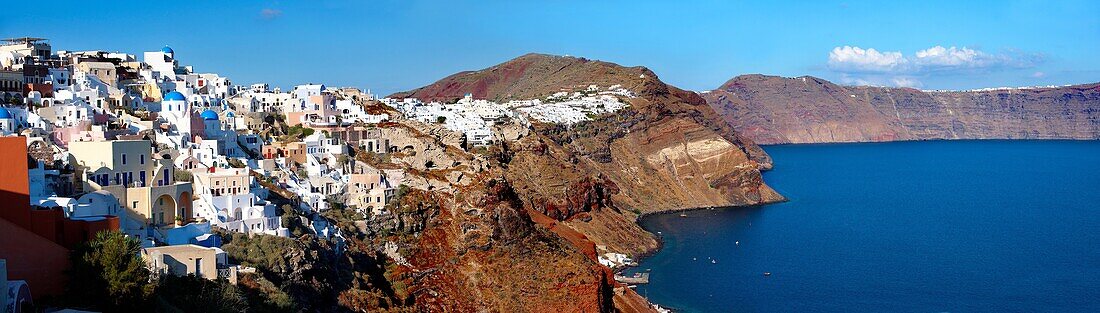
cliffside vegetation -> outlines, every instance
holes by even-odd
[[[148,270],[139,253],[141,247],[139,242],[118,232],[99,232],[96,237],[73,251],[72,256],[72,268],[69,274],[68,290],[63,298],[47,301],[46,305],[57,304],[79,309],[109,312],[192,312],[196,311],[211,312],[242,312],[249,311],[250,306],[240,289],[224,280],[213,281],[193,276],[176,277],[169,275],[155,275]]]

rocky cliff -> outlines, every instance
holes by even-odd
[[[602,86],[619,85],[635,94],[628,109],[570,126],[537,123],[529,135],[505,140],[496,150],[505,175],[526,205],[575,229],[599,245],[619,252],[640,253],[656,248],[656,241],[633,222],[642,213],[708,206],[746,205],[777,201],[783,199],[762,181],[760,171],[771,167],[771,159],[751,141],[737,134],[697,95],[663,83],[652,71],[643,67],[629,67],[582,58],[529,54],[489,68],[455,74],[425,87],[396,94],[390,97],[414,97],[424,100],[450,101],[470,92],[476,97],[498,101],[536,99],[562,91],[576,91],[592,85]]]
[[[392,96],[450,101],[472,91],[476,97],[500,101],[542,98],[562,91],[616,85],[629,90],[629,107],[613,113],[590,116],[591,120],[570,125],[536,123],[529,126],[516,120],[505,120],[495,126],[493,146],[464,149],[462,135],[437,124],[410,120],[375,101],[355,100],[370,112],[391,113],[391,121],[369,126],[385,136],[395,148],[382,156],[352,148],[351,157],[337,160],[344,169],[371,167],[392,172],[391,181],[402,185],[383,208],[346,207],[346,195],[335,195],[326,200],[332,208],[320,213],[305,213],[292,209],[299,199],[274,184],[266,184],[284,207],[283,223],[302,235],[295,239],[269,236],[230,236],[224,247],[232,260],[258,269],[243,279],[250,303],[264,311],[403,312],[654,312],[648,301],[614,280],[612,270],[598,263],[598,254],[615,251],[637,257],[658,248],[658,240],[635,223],[645,213],[710,206],[749,205],[783,200],[761,179],[761,171],[771,168],[771,159],[752,141],[736,133],[699,95],[664,84],[649,69],[570,57],[531,54],[482,70],[455,74],[426,87]],[[308,221],[337,227],[340,237],[321,238],[304,227]]]
[[[762,144],[849,142],[940,139],[1100,139],[1100,83],[1051,88],[996,89],[991,90],[935,92],[904,88],[840,86],[825,80],[808,76],[793,78],[758,75],[741,75],[730,80],[717,89],[701,95],[738,132]]]

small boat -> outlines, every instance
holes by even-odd
[[[694,257],[693,256],[693,261],[696,261],[698,259]]]
[[[735,245],[739,245],[739,241],[735,241]]]
[[[712,259],[711,262],[712,264],[716,264],[718,262],[714,259]]]
[[[766,277],[767,277],[771,276],[771,272],[765,272],[762,274]]]
[[[687,214],[683,213],[682,213],[678,216],[683,217],[687,217]]]

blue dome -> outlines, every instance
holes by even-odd
[[[218,114],[215,112],[211,110],[207,109],[200,114],[200,117],[204,119],[205,120],[218,120],[219,118]]]
[[[164,46],[161,51],[164,53],[169,54],[174,54],[174,51],[168,46]]]
[[[164,100],[169,101],[186,101],[186,97],[182,94],[176,91],[172,91],[165,95]]]
[[[5,108],[0,107],[0,119],[12,119],[13,117],[10,112]]]

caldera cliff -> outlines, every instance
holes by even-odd
[[[739,133],[761,144],[852,142],[945,139],[1100,139],[1100,83],[1058,87],[1032,88],[1007,88],[965,91],[923,91],[918,89],[860,86],[841,86],[822,79],[808,76],[793,78],[759,75],[741,75],[728,81],[716,90],[702,93],[707,102]]]
[[[771,161],[765,152],[750,140],[738,134],[698,95],[663,83],[651,70],[643,67],[625,67],[611,63],[574,57],[528,54],[501,64],[477,71],[462,72],[416,90],[395,94],[390,97],[413,97],[423,100],[451,101],[469,93],[475,98],[499,101],[537,99],[559,92],[582,90],[592,85],[602,86],[619,85],[637,95],[626,100],[630,105],[627,109],[573,125],[535,123],[530,132],[500,131],[517,135],[505,139],[495,151],[500,165],[525,206],[553,220],[558,227],[566,227],[598,245],[613,251],[640,254],[656,248],[656,239],[636,225],[635,220],[640,214],[698,207],[748,205],[779,201],[784,199],[762,181],[760,170],[770,169]]]
[[[455,74],[427,86],[390,97],[450,102],[472,92],[473,98],[499,101],[541,99],[558,93],[614,86],[628,106],[611,113],[589,114],[586,121],[571,124],[526,122],[510,118],[496,121],[489,146],[470,146],[463,133],[447,129],[444,122],[411,119],[383,103],[340,90],[334,95],[354,101],[373,114],[389,114],[392,118],[379,124],[354,126],[377,131],[393,147],[384,156],[359,149],[337,162],[349,171],[384,170],[401,186],[384,207],[367,210],[344,206],[346,194],[332,197],[329,210],[304,215],[289,208],[302,199],[272,183],[265,184],[287,204],[283,222],[300,235],[293,239],[265,236],[228,236],[224,247],[232,259],[257,268],[257,274],[242,277],[253,302],[285,311],[502,312],[655,312],[648,302],[631,289],[615,281],[612,270],[598,262],[598,255],[611,252],[637,257],[658,248],[658,240],[635,223],[645,213],[712,206],[750,205],[783,200],[763,182],[760,171],[771,168],[771,158],[750,140],[737,134],[700,96],[662,83],[651,70],[573,57],[530,54],[485,69]],[[341,235],[338,239],[321,238],[302,230],[302,221],[334,225]]]

